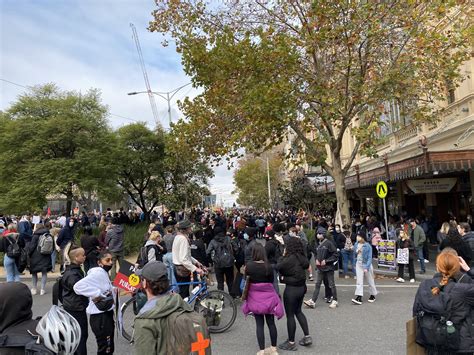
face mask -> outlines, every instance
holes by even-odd
[[[74,225],[74,222],[70,222],[69,225],[71,227],[75,226]]]
[[[317,238],[320,240],[324,239],[324,236],[319,234],[318,233]]]
[[[102,267],[107,273],[111,270],[112,266],[113,265],[102,265]]]
[[[296,233],[292,232],[289,233],[290,237],[296,237]]]
[[[336,229],[335,227],[335,231],[339,233],[341,229],[337,227]]]
[[[354,224],[357,226],[357,227],[361,225],[361,224],[362,223],[358,222]]]
[[[248,234],[246,232],[244,235],[244,239],[248,241],[250,238]]]

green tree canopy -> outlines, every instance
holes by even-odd
[[[75,191],[97,191],[110,180],[106,150],[110,142],[110,136],[106,121],[107,107],[101,103],[100,92],[92,89],[84,94],[73,91],[64,91],[52,84],[34,87],[20,96],[7,111],[0,116],[1,123],[0,138],[0,208],[11,213],[18,213],[40,209],[45,205],[47,195],[65,194],[67,201],[67,214],[70,210]]]
[[[356,1],[338,0],[255,2],[227,2],[208,4],[205,0],[187,1],[159,1],[149,30],[171,35],[182,58],[184,70],[191,77],[194,86],[202,88],[202,92],[193,99],[186,99],[181,107],[188,119],[177,126],[180,137],[215,159],[238,157],[241,147],[248,151],[260,151],[283,142],[290,131],[297,136],[294,146],[309,164],[321,166],[334,178],[338,212],[344,222],[349,222],[349,208],[344,179],[358,153],[374,157],[385,103],[395,101],[400,104],[402,115],[410,116],[415,124],[435,119],[438,108],[435,103],[445,99],[447,81],[456,85],[461,79],[460,64],[469,57],[471,49],[472,22],[468,18],[470,10],[468,1]],[[344,134],[355,136],[356,143],[346,160],[341,155]]]

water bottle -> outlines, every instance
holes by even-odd
[[[447,321],[446,323],[447,329],[447,333],[449,334],[453,334],[455,332],[455,328],[452,322],[451,321]]]
[[[199,291],[200,287],[198,286],[197,286],[192,290],[192,294],[194,295]]]

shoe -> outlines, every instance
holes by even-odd
[[[418,273],[420,274],[425,274],[426,272],[427,271],[423,271],[423,270]]]
[[[311,274],[310,274],[308,279],[310,280],[308,281],[314,281],[313,275]]]
[[[350,278],[349,275],[345,275],[345,279],[349,279]]]
[[[277,347],[273,347],[271,346],[265,349],[264,350],[264,354],[267,355],[278,355]]]
[[[326,303],[330,304],[333,300],[333,297],[329,297],[331,298],[324,298],[326,299]]]
[[[406,281],[402,278],[400,277],[395,280],[400,283],[404,283]]]
[[[31,293],[32,295],[36,295],[37,293],[37,289],[35,288],[31,288]]]
[[[307,335],[309,336],[304,336],[299,342],[300,345],[303,346],[308,346],[312,344],[312,340],[311,336]]]
[[[377,300],[376,299],[374,295],[371,295],[368,300],[368,302],[373,303]]]
[[[415,283],[415,279],[410,279],[410,283]]]
[[[311,308],[315,308],[315,302],[311,299],[307,300],[305,300],[304,303],[307,307]]]
[[[429,263],[429,260],[425,259],[424,260],[425,265],[427,263]]]
[[[44,289],[41,289],[40,292],[41,297],[42,296],[46,293]]]
[[[329,308],[334,309],[338,306],[338,304],[337,300],[332,300],[332,301],[329,306]]]
[[[295,343],[290,343],[287,339],[285,342],[279,345],[278,344],[278,348],[283,350],[290,351],[296,351],[297,349],[297,347]]]
[[[362,296],[356,296],[356,298],[351,300],[352,302],[353,303],[357,305],[361,305],[362,303]]]

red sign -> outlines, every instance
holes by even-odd
[[[197,341],[191,344],[191,351],[194,352],[198,351],[198,355],[205,355],[206,351],[206,350],[210,345],[210,339],[204,339],[202,332],[198,332],[196,333],[197,337]]]
[[[135,274],[135,266],[124,259],[120,264],[119,272],[117,273],[113,283],[117,287],[123,289],[127,291],[131,292],[135,291],[140,282],[140,278]]]

